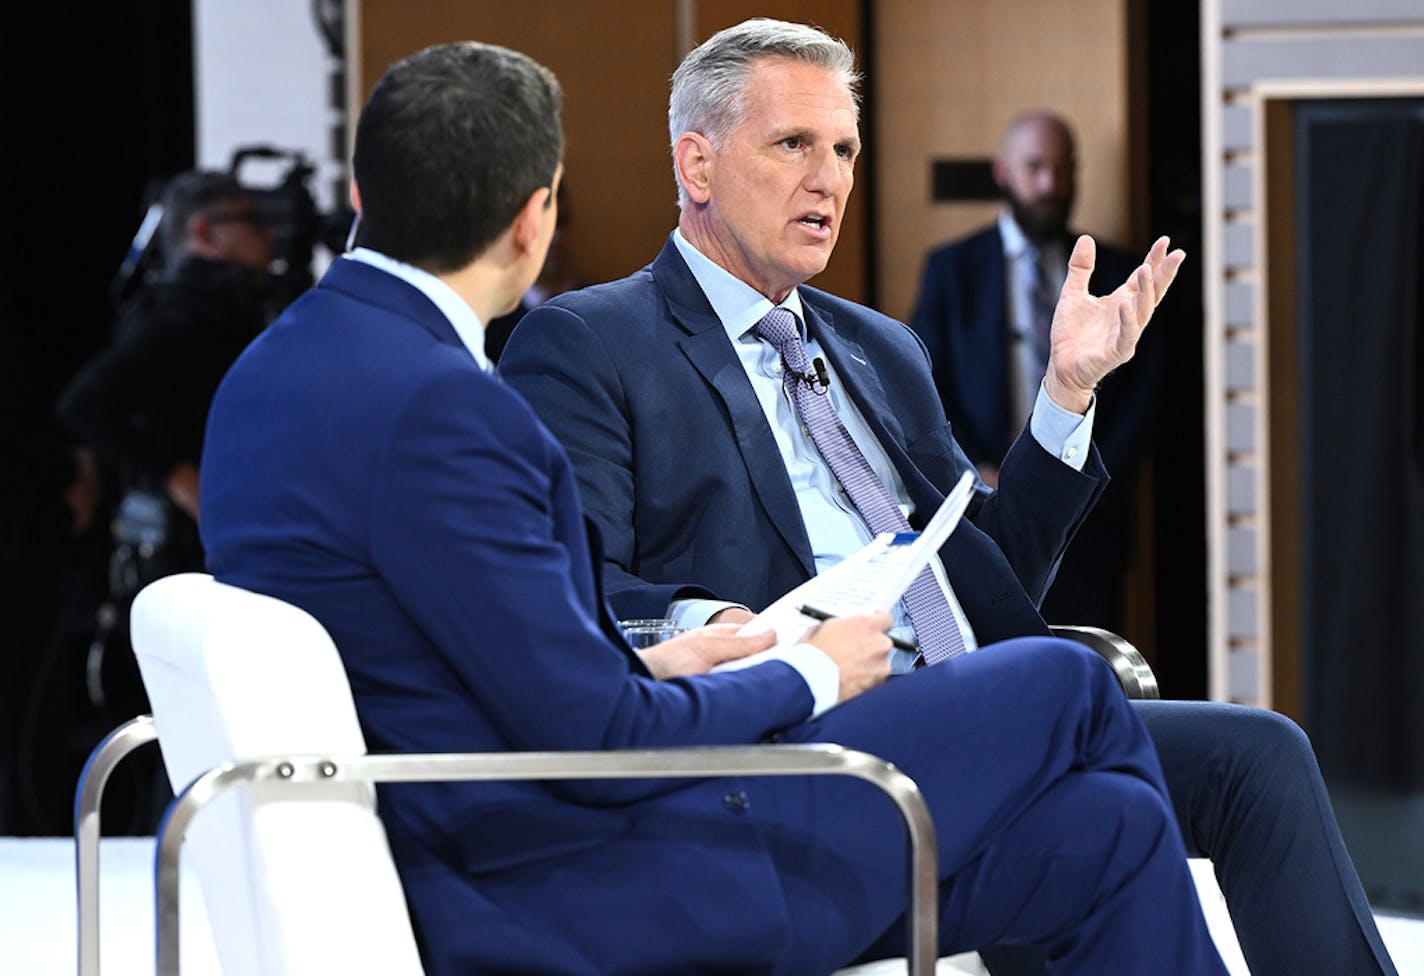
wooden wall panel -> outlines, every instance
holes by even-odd
[[[667,0],[622,0],[611,18],[602,5],[549,0],[492,0],[476,3],[453,0],[364,0],[359,6],[361,104],[380,75],[394,61],[429,44],[457,40],[478,40],[518,49],[554,70],[564,88],[566,152],[565,200],[569,209],[570,258],[581,279],[589,283],[625,276],[652,259],[676,221],[675,193],[666,148],[666,82],[674,64],[674,9]]]

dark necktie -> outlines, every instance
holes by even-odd
[[[804,425],[837,481],[874,534],[909,532],[911,527],[883,482],[875,473],[835,413],[824,388],[815,392],[805,348],[793,313],[779,306],[768,313],[755,327],[758,334],[775,346],[783,359],[783,381]],[[928,566],[914,580],[903,597],[927,665],[964,653],[963,637],[945,595]]]
[[[1050,351],[1050,330],[1055,304],[1055,300],[1042,264],[1041,255],[1036,247],[1028,245],[1026,254],[1029,266],[1029,314],[1035,353],[1039,364],[1046,367]]]

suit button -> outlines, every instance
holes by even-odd
[[[730,812],[740,814],[746,813],[750,807],[750,800],[745,791],[736,791],[726,794],[723,798],[724,807]]]

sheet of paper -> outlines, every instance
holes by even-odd
[[[738,633],[749,634],[775,630],[778,645],[795,643],[817,620],[799,611],[805,605],[838,616],[879,608],[890,609],[943,544],[958,523],[973,493],[975,480],[973,472],[965,472],[921,533],[880,534],[862,549],[788,592],[743,626]],[[719,666],[713,670],[729,670],[759,662],[760,654]]]

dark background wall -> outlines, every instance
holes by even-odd
[[[65,792],[73,789],[73,769],[46,768],[29,748],[23,765],[17,759],[26,716],[45,706],[68,707],[70,688],[34,702],[35,675],[47,664],[67,607],[93,607],[84,595],[100,585],[107,540],[103,523],[73,536],[63,494],[70,477],[68,443],[51,419],[55,395],[74,370],[104,342],[110,323],[109,285],[139,224],[150,182],[191,166],[194,152],[190,12],[187,0],[145,0],[137,3],[88,5],[34,4],[4,32],[5,152],[4,287],[0,300],[0,608],[6,636],[0,644],[0,833],[67,833]],[[17,774],[23,768],[28,783],[44,780],[44,799],[22,796]]]

